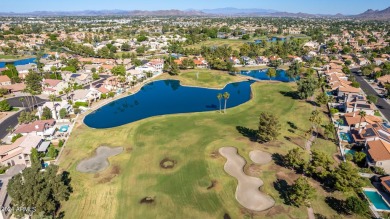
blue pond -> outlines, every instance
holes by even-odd
[[[135,94],[112,102],[98,109],[87,116],[84,121],[87,126],[94,128],[109,128],[122,125],[150,117],[160,115],[195,112],[199,112],[219,110],[219,102],[217,98],[218,93],[229,92],[230,96],[227,102],[227,108],[234,107],[246,102],[250,99],[251,93],[250,85],[255,81],[246,81],[228,84],[223,90],[193,87],[181,86],[179,81],[175,80],[163,80],[150,83],[141,88],[141,90]],[[222,108],[224,104],[224,100],[222,98]]]
[[[271,77],[273,78],[268,77],[267,74],[268,69],[264,69],[266,70],[260,70],[242,71],[239,73],[242,75],[249,76],[257,79],[264,80],[275,80],[285,82],[289,82],[294,80],[290,78],[289,78],[284,70],[277,70],[277,72],[276,77]],[[298,77],[297,79],[299,79]]]
[[[372,204],[374,205],[376,209],[381,210],[389,211],[390,209],[390,208],[387,204],[383,199],[381,195],[379,195],[377,191],[364,190],[364,193]]]
[[[16,66],[20,65],[24,65],[32,63],[35,63],[36,59],[37,58],[29,58],[27,59],[23,59],[12,62],[0,62],[0,68],[3,68],[7,65],[5,64],[11,63],[15,65]],[[41,57],[45,58],[49,55],[46,54]]]

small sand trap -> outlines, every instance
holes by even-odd
[[[265,152],[258,150],[254,150],[250,152],[249,155],[250,158],[254,163],[259,164],[261,165],[266,164],[272,161],[272,157],[270,153]]]
[[[234,177],[238,180],[238,184],[235,195],[237,200],[241,205],[250,210],[257,211],[263,211],[268,209],[274,206],[275,202],[273,198],[259,191],[259,187],[263,185],[263,181],[258,178],[249,176],[244,173],[243,168],[246,163],[245,159],[238,154],[237,153],[237,149],[233,147],[223,147],[219,149],[219,153],[227,159],[227,161],[224,166],[224,170],[230,175]]]
[[[97,148],[95,156],[84,160],[79,163],[76,168],[77,171],[85,173],[96,173],[101,171],[105,169],[109,166],[108,157],[114,156],[119,154],[122,153],[123,149],[122,147],[110,148],[112,147],[103,146],[101,146]]]

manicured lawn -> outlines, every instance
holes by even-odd
[[[242,81],[247,79],[238,76],[234,76],[229,74],[225,71],[212,70],[206,69],[194,69],[190,70],[182,70],[179,76],[172,76],[168,74],[163,74],[157,78],[157,80],[166,79],[175,79],[180,80],[182,85],[193,86],[197,86],[217,88],[223,88],[227,83],[234,82]]]
[[[33,56],[28,56],[14,55],[0,55],[0,60],[3,59],[16,59],[29,58]]]
[[[199,49],[203,46],[212,47],[210,46],[215,46],[217,47],[227,45],[231,47],[236,50],[239,50],[239,47],[243,44],[249,42],[254,42],[254,39],[247,40],[237,39],[212,39],[198,43],[197,44],[188,46],[188,48],[194,48]]]
[[[307,218],[307,211],[305,207],[299,208],[285,205],[274,185],[275,179],[283,179],[290,183],[298,177],[294,172],[277,165],[273,162],[260,167],[252,164],[249,159],[249,151],[258,149],[275,154],[285,154],[291,148],[304,146],[304,133],[310,126],[308,118],[313,108],[307,102],[292,99],[286,93],[294,90],[296,85],[292,83],[278,83],[260,82],[252,85],[254,99],[237,107],[227,110],[227,114],[220,114],[216,112],[195,113],[154,117],[119,127],[101,130],[89,128],[79,122],[67,144],[60,160],[60,167],[70,172],[74,191],[69,201],[64,204],[61,210],[65,211],[65,218],[222,218],[226,212],[232,218]],[[236,180],[224,172],[223,167],[226,160],[216,152],[223,146],[235,146],[248,163],[245,168],[247,174],[260,177],[265,183],[260,189],[269,194],[276,200],[276,206],[264,212],[252,214],[239,205],[235,198]],[[260,111],[269,111],[279,116],[281,125],[281,134],[277,141],[265,144],[254,143],[238,132],[236,127],[240,126],[256,130]],[[125,148],[123,153],[109,159],[111,164],[107,170],[97,174],[83,174],[76,171],[75,167],[81,160],[94,154],[94,149],[101,145],[120,146]],[[213,88],[217,83],[221,87],[230,80],[235,80],[234,76],[216,74],[210,79],[195,80],[194,76],[196,71],[190,71],[175,77],[190,85],[208,85]],[[330,218],[338,214],[323,201],[328,194],[316,182],[312,181],[318,191],[316,199],[312,202],[314,211]],[[159,162],[165,158],[169,158],[177,162],[173,169],[162,169]],[[318,147],[325,151],[335,151],[336,145],[324,140]],[[153,197],[156,201],[151,204],[140,204],[140,200],[146,197]],[[294,124],[298,128],[292,133],[290,124]],[[212,181],[216,182],[213,187],[208,189]],[[212,73],[203,72],[206,78]]]

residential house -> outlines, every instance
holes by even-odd
[[[351,128],[349,129],[351,130],[360,128],[370,124],[371,125],[378,123],[381,123],[383,120],[379,117],[372,115],[367,115],[363,117],[362,117],[359,115],[360,111],[358,110],[359,111],[348,112],[350,113],[345,113],[343,116],[344,122],[345,120],[345,125],[346,125]]]
[[[367,115],[374,115],[375,106],[372,104],[368,103],[366,98],[362,95],[354,93],[348,93],[344,95],[344,103],[343,107],[344,107],[346,113],[360,111],[365,111]]]
[[[55,124],[55,120],[53,119],[49,119],[51,120],[38,120],[28,124],[22,124],[16,127],[16,130],[12,133],[15,134],[23,134],[21,135],[33,134],[39,136],[45,137],[46,136],[50,137],[51,135],[49,134],[53,131],[51,129]]]
[[[376,79],[379,85],[383,87],[385,87],[385,85],[390,83],[390,75],[385,75],[383,76],[382,76]]]
[[[367,156],[366,159],[369,166],[374,166],[383,168],[384,171],[388,174],[390,174],[390,143],[387,141],[378,138],[378,139],[370,141],[367,142],[366,147]]]
[[[68,87],[68,84],[65,82],[61,80],[49,79],[43,79],[43,93],[48,95],[52,94],[59,95],[60,92],[64,90],[63,89]]]
[[[29,72],[30,70],[35,71],[37,71],[37,65],[33,63],[29,64],[23,65],[19,65],[15,66],[17,70],[19,73],[19,78],[20,76],[23,80]]]
[[[100,98],[100,93],[94,88],[92,88],[88,90],[83,89],[77,90],[74,91],[72,95],[71,95],[74,102],[84,102],[89,103],[89,102],[97,99]]]
[[[6,75],[0,75],[0,86],[4,86],[11,85],[11,79]]]
[[[251,58],[246,56],[242,56],[241,59],[244,61],[245,65],[256,65],[256,61],[252,59]]]
[[[240,60],[236,57],[230,57],[228,61],[234,64],[234,65],[238,65],[241,64]]]
[[[206,68],[208,67],[208,63],[203,57],[199,56],[195,57],[194,58],[194,63],[197,69],[198,68]]]
[[[63,67],[63,66],[60,60],[49,60],[44,63],[45,65],[43,66],[43,70],[48,72],[51,71],[52,67],[56,67],[54,68],[59,69],[62,67]]]
[[[258,56],[260,57],[255,58],[256,63],[259,65],[268,65],[269,63],[269,59],[267,57],[263,56]]]
[[[0,163],[4,166],[24,165],[29,166],[31,165],[31,161],[30,156],[32,148],[36,148],[39,147],[43,140],[40,136],[30,134],[21,137],[16,140],[15,142],[10,145],[4,145],[0,146]]]
[[[73,110],[72,106],[65,100],[61,100],[63,101],[53,102],[46,102],[41,106],[38,107],[38,111],[37,114],[39,118],[41,118],[43,111],[44,108],[46,107],[50,109],[52,113],[52,118],[57,119],[61,118],[60,117],[60,110],[64,108],[67,112],[68,114],[72,112]]]

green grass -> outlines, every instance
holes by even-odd
[[[29,56],[13,55],[0,55],[0,59],[12,59],[10,60],[16,59],[18,59],[29,58],[33,56]]]
[[[199,86],[217,88],[222,88],[228,83],[232,82],[236,82],[245,80],[247,80],[241,77],[229,75],[226,71],[211,70],[207,69],[195,69],[191,70],[182,70],[179,76],[172,76],[168,74],[163,74],[157,78],[160,79],[180,79],[182,85],[193,86]]]
[[[274,185],[276,179],[285,176],[289,183],[298,176],[289,170],[272,163],[262,166],[259,172],[250,170],[249,151],[258,149],[272,153],[285,154],[291,148],[304,146],[304,130],[308,130],[310,126],[308,119],[313,107],[304,101],[298,101],[282,94],[294,90],[296,85],[292,83],[271,83],[265,82],[252,84],[253,99],[237,107],[227,110],[227,114],[208,112],[153,117],[115,128],[99,130],[89,128],[79,122],[66,145],[60,164],[61,168],[70,172],[74,191],[69,201],[65,202],[61,210],[65,212],[65,218],[222,218],[226,212],[233,218],[252,218],[251,213],[239,205],[234,195],[237,184],[236,180],[224,172],[223,166],[227,160],[217,153],[218,149],[225,146],[235,146],[248,163],[245,168],[247,174],[260,177],[264,182],[261,190],[271,195],[276,201],[276,206],[268,211],[253,214],[253,218],[307,218],[307,212],[304,207],[298,208],[285,205]],[[279,116],[281,125],[281,134],[277,141],[265,144],[252,142],[237,131],[236,126],[241,126],[256,129],[258,121],[258,116],[261,111],[269,111]],[[94,150],[100,145],[121,146],[125,147],[125,152],[109,159],[111,164],[108,169],[98,174],[83,174],[76,171],[75,167],[81,160],[94,154]],[[312,203],[315,211],[330,218],[337,215],[324,201],[328,194],[316,182],[312,181],[318,192],[316,199]],[[197,83],[214,87],[214,79],[194,80],[192,71],[176,77],[188,83]],[[158,165],[163,158],[169,158],[177,161],[173,169],[163,169]],[[336,145],[324,139],[318,147],[325,151],[335,152]],[[155,197],[154,204],[139,204],[140,200],[145,197]],[[287,122],[293,122],[298,128],[294,133],[289,132],[290,127]],[[215,187],[207,190],[212,180],[216,181]],[[222,75],[218,83],[226,82]]]
[[[254,39],[247,40],[237,39],[221,39],[217,38],[219,39],[212,39],[201,42],[194,45],[191,45],[187,47],[190,48],[194,48],[199,49],[203,46],[212,47],[210,46],[215,46],[217,47],[227,45],[231,47],[236,50],[239,50],[239,47],[243,44],[249,42],[254,42]]]

